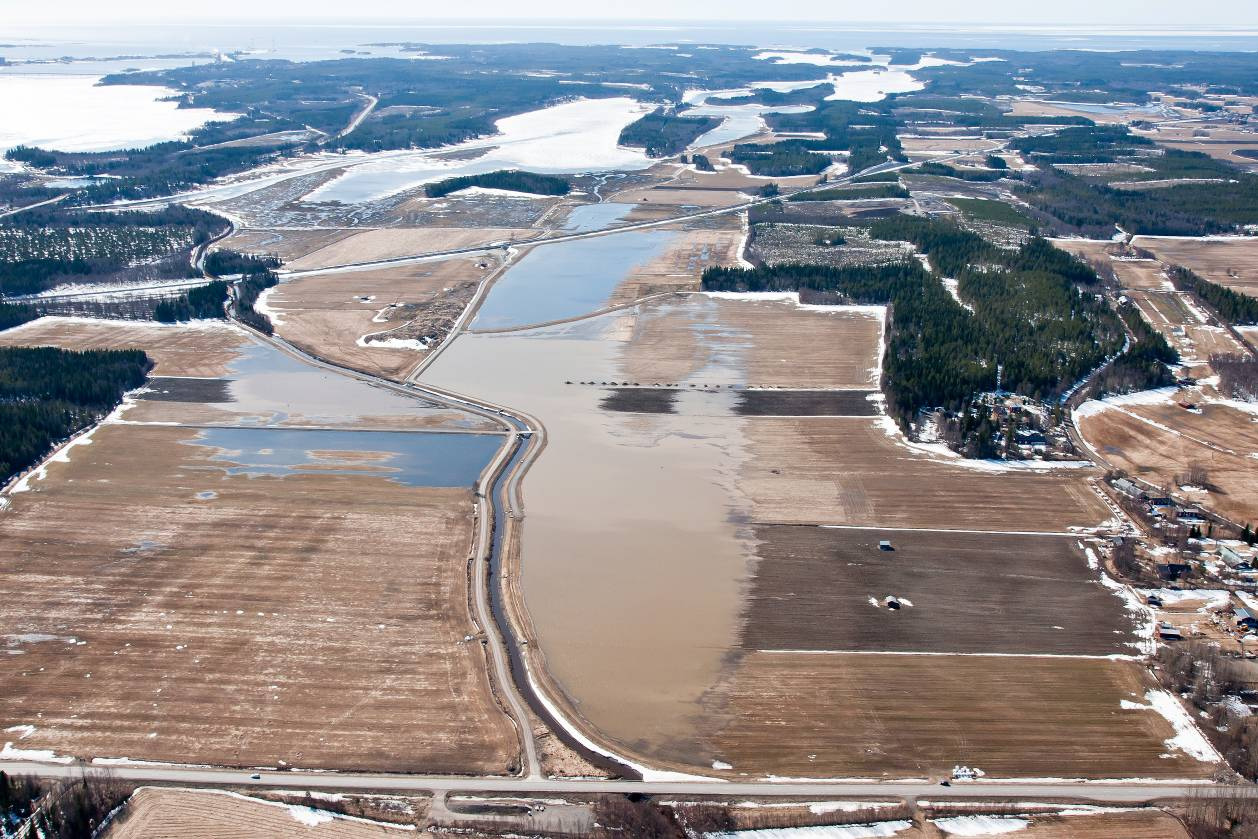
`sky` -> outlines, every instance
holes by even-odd
[[[81,24],[87,22],[214,20],[226,22],[256,21],[306,23],[393,20],[477,19],[488,22],[518,21],[524,9],[539,23],[549,20],[621,20],[630,15],[639,20],[686,20],[711,24],[726,20],[820,21],[855,24],[861,23],[982,25],[1119,26],[1258,27],[1258,2],[1251,0],[1054,0],[1050,3],[1027,3],[1005,0],[898,0],[893,3],[872,3],[867,0],[778,0],[767,4],[762,0],[635,0],[632,8],[625,2],[591,3],[586,0],[532,0],[526,5],[516,0],[468,0],[455,4],[436,3],[431,0],[255,0],[216,0],[212,5],[154,0],[61,0],[52,5],[22,0],[0,0],[0,19],[15,24]],[[0,22],[0,41],[4,34],[4,24]],[[215,9],[210,19],[206,8]]]

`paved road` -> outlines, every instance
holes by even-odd
[[[500,792],[525,794],[558,793],[584,794],[623,793],[736,796],[757,798],[795,796],[836,798],[876,796],[882,798],[943,798],[1042,800],[1063,799],[1073,801],[1135,803],[1183,797],[1203,786],[1180,781],[1160,782],[957,782],[946,788],[931,782],[805,782],[635,781],[623,780],[423,776],[277,771],[259,771],[260,780],[252,780],[250,771],[190,767],[126,765],[107,767],[114,776],[129,781],[218,786],[236,785],[269,788],[354,791],[365,790],[400,792]],[[79,765],[8,762],[2,765],[11,774],[29,774],[47,777],[75,777],[87,767]]]

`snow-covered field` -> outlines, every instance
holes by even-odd
[[[200,108],[180,109],[174,101],[162,101],[176,92],[163,87],[122,85],[97,86],[98,76],[0,75],[0,112],[5,116],[0,122],[0,153],[20,144],[73,152],[88,152],[143,147],[184,137],[191,131],[211,121],[234,119],[238,115]]]

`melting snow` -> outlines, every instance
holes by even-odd
[[[935,825],[950,836],[980,836],[1006,834],[1026,829],[1030,823],[1027,819],[1015,817],[976,815],[932,820]]]
[[[318,810],[302,805],[288,805],[289,814],[297,821],[307,826],[314,827],[333,820],[334,816],[329,812]]]
[[[880,837],[891,837],[912,827],[912,822],[903,820],[867,824],[836,826],[816,826],[752,830],[705,834],[708,839],[876,839]]]

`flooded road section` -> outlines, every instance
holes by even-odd
[[[624,376],[638,307],[572,323],[507,334],[463,334],[424,373],[424,382],[458,390],[529,413],[546,426],[547,444],[523,482],[522,591],[546,665],[574,709],[616,749],[652,760],[707,766],[715,758],[707,745],[712,723],[703,698],[718,681],[735,646],[753,552],[746,507],[734,483],[743,456],[742,419],[618,413],[599,407],[608,391],[578,381]],[[698,329],[686,327],[690,377],[712,376],[712,365],[729,368],[736,341],[716,352]]]
[[[615,289],[635,269],[657,257],[681,234],[677,231],[650,230],[620,233],[552,245],[537,245],[497,281],[471,324],[472,330],[497,330],[547,323],[588,314],[607,305]]]

